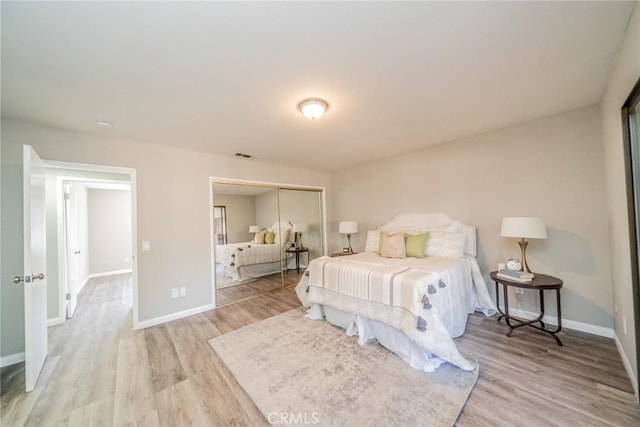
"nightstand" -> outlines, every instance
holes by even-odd
[[[300,254],[306,252],[307,254],[307,266],[309,263],[309,248],[301,248],[289,247],[291,248],[287,248],[286,252],[295,254],[296,266],[297,273],[299,274],[300,270]],[[286,271],[288,272],[289,269],[287,267]]]
[[[496,290],[496,303],[498,311],[501,315],[498,319],[499,322],[503,317],[507,325],[510,329],[506,336],[511,337],[512,332],[517,328],[525,326],[529,326],[551,335],[556,341],[558,345],[562,346],[562,343],[556,334],[561,331],[562,327],[561,314],[561,303],[560,290],[564,284],[561,279],[548,275],[536,273],[534,278],[531,283],[521,283],[497,277],[497,270],[490,273],[491,279],[495,282]],[[509,309],[507,289],[508,287],[539,290],[540,313],[536,319],[527,321],[512,317],[509,313]],[[547,329],[542,319],[545,313],[544,300],[544,290],[556,291],[556,297],[558,325],[555,330]],[[500,308],[500,300],[499,284],[503,285],[504,312]],[[517,324],[512,324],[512,322],[517,322]],[[540,326],[536,325],[538,322]]]

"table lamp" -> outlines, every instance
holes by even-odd
[[[302,232],[304,232],[308,231],[308,225],[305,223],[297,223],[293,225],[293,227],[292,231],[297,234],[297,238],[293,237],[297,244],[296,248],[300,249],[304,249],[304,247],[301,240]]]
[[[519,238],[518,244],[521,246],[522,268],[524,272],[531,273],[526,260],[526,250],[528,243],[527,239],[547,239],[547,230],[544,222],[541,218],[527,217],[504,217],[502,223],[501,231],[500,235],[503,237],[512,237]]]
[[[254,235],[253,239],[254,238],[255,240],[255,233],[257,233],[261,231],[262,229],[263,228],[258,225],[251,225],[249,228],[249,233],[253,233]]]
[[[339,233],[346,234],[348,241],[348,254],[354,254],[351,245],[351,234],[358,233],[358,225],[356,221],[339,221]]]

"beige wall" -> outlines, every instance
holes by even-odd
[[[125,190],[93,189],[89,188],[87,192],[88,227],[89,269],[89,274],[96,274],[131,269],[132,245],[131,202],[131,191]]]
[[[214,204],[219,205],[226,206],[227,243],[231,243],[248,242],[252,237],[252,233],[249,233],[249,225],[256,225],[256,209],[255,196],[248,196],[224,194],[215,194],[215,183],[214,186]]]
[[[612,328],[612,303],[606,204],[602,158],[599,108],[594,106],[436,146],[417,152],[345,170],[333,176],[334,199],[332,217],[338,220],[357,220],[361,232],[353,237],[354,250],[363,250],[367,230],[380,226],[397,214],[442,211],[478,228],[478,258],[485,277],[500,262],[512,256],[520,257],[516,240],[499,237],[501,221],[504,216],[534,216],[543,218],[548,225],[549,239],[530,242],[528,253],[529,265],[535,271],[556,275],[564,280],[562,318],[602,328]],[[522,308],[532,311],[537,303],[536,295],[524,294]],[[332,250],[340,250],[343,240],[336,232],[335,220],[332,224]],[[555,304],[549,304],[548,314],[555,314]]]
[[[637,351],[635,339],[634,312],[632,297],[631,266],[629,247],[629,233],[627,213],[626,189],[621,120],[621,108],[640,76],[640,6],[636,3],[626,34],[602,102],[602,117],[604,159],[608,200],[608,223],[610,235],[613,294],[613,301],[619,310],[615,315],[615,331],[635,377],[637,387]],[[627,325],[627,334],[623,332],[622,321],[624,315]]]
[[[9,278],[22,270],[23,257],[22,228],[22,144],[31,144],[43,159],[135,168],[137,184],[137,231],[138,247],[143,240],[151,241],[151,251],[144,252],[137,248],[139,276],[139,320],[145,321],[211,304],[213,299],[210,254],[210,187],[209,180],[210,176],[325,187],[329,188],[330,178],[328,174],[311,170],[253,161],[178,149],[136,141],[70,131],[13,120],[2,119],[2,192],[2,272],[2,329],[1,356],[18,353],[24,350],[23,333],[24,328],[22,288],[15,287]],[[187,296],[175,299],[170,298],[170,289],[179,286],[187,286]]]

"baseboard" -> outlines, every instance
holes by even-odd
[[[52,318],[47,320],[47,325],[48,327],[58,325],[63,323],[67,320],[65,319],[67,318],[61,316],[54,318]]]
[[[639,399],[639,388],[638,379],[634,374],[631,364],[616,333],[615,336],[615,343],[621,358],[627,374],[633,387],[636,400],[637,402]]]
[[[132,273],[132,269],[124,269],[122,270],[117,270],[105,272],[96,273],[92,273],[88,275],[86,280],[85,283],[90,279],[95,278],[104,277],[108,276],[121,274]]]
[[[206,305],[197,307],[163,316],[157,317],[152,319],[141,321],[134,323],[133,329],[135,330],[147,328],[153,326],[167,322],[198,314],[205,311],[211,310],[215,308],[215,304],[208,304]]]
[[[3,356],[5,357],[0,357],[0,368],[4,368],[4,367],[13,365],[17,363],[24,362],[25,360],[25,353],[23,352],[19,352],[21,353],[16,353],[11,355]]]
[[[562,318],[562,326],[574,330],[608,338],[615,338],[615,332],[612,328],[608,328],[577,321]],[[522,310],[509,307],[509,314],[517,317],[531,320],[536,318],[538,316],[526,312]],[[557,316],[544,315],[543,320],[545,322],[554,325],[558,324]],[[499,307],[504,311],[504,306]]]

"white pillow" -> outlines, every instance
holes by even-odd
[[[464,233],[450,232],[435,230],[430,232],[426,247],[426,256],[437,257],[443,257],[459,259],[463,258],[465,242],[466,237]]]
[[[365,247],[365,252],[371,252],[378,253],[379,249],[380,230],[369,230],[367,236]]]

